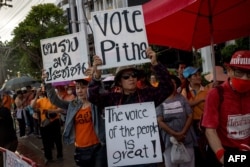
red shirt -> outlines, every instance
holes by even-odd
[[[244,94],[240,94],[232,90],[231,85],[230,87],[229,81],[225,81],[222,85],[223,89],[223,101],[221,105],[220,111],[218,111],[220,102],[218,93],[217,89],[213,88],[209,93],[206,100],[204,111],[204,115],[202,123],[203,127],[212,128],[216,129],[219,137],[223,146],[231,147],[235,148],[239,148],[239,145],[244,143],[245,144],[250,145],[250,92]]]

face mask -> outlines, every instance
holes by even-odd
[[[177,93],[181,93],[182,89],[183,88],[179,87],[177,89]]]
[[[67,94],[71,95],[72,94],[72,90],[67,90]]]
[[[238,78],[234,78],[234,77],[230,80],[232,81],[232,85],[235,90],[240,93],[244,93],[250,91],[250,80],[246,80]]]

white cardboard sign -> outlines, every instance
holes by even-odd
[[[84,74],[85,71],[88,67],[88,55],[86,41],[82,32],[78,32],[80,33],[76,33],[68,35],[51,38],[41,40],[41,46],[43,62],[43,67],[46,71],[48,78],[44,81],[47,83],[66,81],[74,80],[78,79],[87,78]]]
[[[108,164],[110,166],[120,166],[142,164],[162,162],[162,156],[159,137],[158,124],[157,124],[155,107],[153,102],[146,102],[144,103],[139,103],[124,105],[105,107],[105,115],[106,137],[107,148]]]
[[[149,58],[148,60],[145,51],[148,45],[144,20],[142,6],[135,6],[133,7],[121,8],[112,10],[93,12],[91,14],[92,24],[94,39],[96,55],[100,56],[103,62],[102,69],[117,67],[127,65],[131,65],[144,63],[149,62]]]
[[[3,154],[5,154],[4,167],[31,167],[33,166],[29,165],[26,161],[22,160],[19,156],[12,152],[8,150],[5,150],[7,151]]]

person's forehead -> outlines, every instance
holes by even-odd
[[[198,75],[196,74],[201,74],[201,72],[199,71],[195,72],[197,73],[191,74],[191,77],[194,76]]]
[[[75,86],[79,87],[77,86],[86,86],[87,88],[88,84],[85,84],[81,82],[77,82],[76,81]],[[70,88],[70,87],[69,86],[69,88]],[[71,89],[72,89],[72,88],[71,87]]]
[[[127,69],[129,70],[125,70],[121,73],[124,74],[133,73],[135,71],[132,69]]]
[[[179,67],[182,68],[184,67],[185,69],[186,65],[187,64],[179,64]]]
[[[244,69],[235,67],[231,69],[236,70],[247,72],[250,73],[250,70],[246,69]]]

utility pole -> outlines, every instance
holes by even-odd
[[[0,10],[1,8],[1,7],[5,6],[9,7],[13,7],[13,5],[7,3],[7,1],[11,2],[13,0],[0,0]]]
[[[77,0],[77,8],[78,16],[79,26],[80,32],[83,32],[83,37],[85,40],[86,41],[87,53],[89,56],[89,43],[87,29],[88,19],[87,21],[86,13],[85,14],[83,8],[85,8],[85,4],[87,4],[87,2],[84,2],[87,0]]]
[[[71,20],[70,21],[71,26],[72,30],[72,33],[78,32],[75,30],[77,30],[76,28],[77,20],[76,22],[75,11],[75,0],[69,0],[70,15]]]

